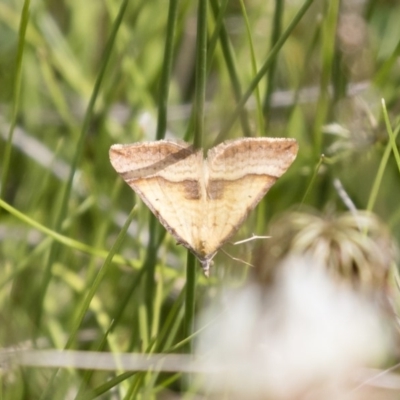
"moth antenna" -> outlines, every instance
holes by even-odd
[[[251,267],[254,267],[254,265],[252,265],[252,264],[245,261],[239,258],[234,257],[227,252],[223,249],[220,249],[221,251],[233,260],[244,264]]]
[[[268,239],[272,237],[270,236],[262,236],[254,235],[254,234],[249,238],[245,239],[235,242],[229,242],[233,245],[236,245],[241,244],[252,241],[253,240],[264,239]]]

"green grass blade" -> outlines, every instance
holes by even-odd
[[[382,99],[382,103],[383,113],[385,124],[389,137],[389,142],[391,146],[393,153],[394,154],[397,166],[400,173],[400,156],[396,143],[396,136],[393,132],[387,111],[386,105],[384,99]]]
[[[314,154],[316,159],[320,156],[322,148],[322,127],[326,122],[329,110],[329,104],[330,102],[328,89],[331,82],[333,65],[335,52],[335,42],[336,44],[335,34],[337,27],[340,1],[338,0],[326,2],[327,10],[325,20],[322,27],[322,40],[321,44],[322,50],[322,71],[320,81],[320,92],[315,115],[315,120],[313,129],[314,147]]]
[[[217,20],[215,31],[215,33],[219,33],[219,38],[231,83],[236,102],[239,102],[242,96],[242,89],[239,77],[238,69],[239,69],[235,61],[235,57],[232,44],[231,44],[228,33],[222,19],[224,10],[223,7],[227,7],[225,3],[221,9],[219,6],[217,0],[211,0],[211,6],[214,16]],[[244,136],[251,136],[251,130],[247,113],[247,109],[242,108],[239,115],[242,130]],[[211,69],[211,61],[209,64],[209,69]],[[210,50],[213,51],[213,47],[210,46]],[[212,39],[211,44],[215,43]],[[212,52],[208,54],[212,54]]]
[[[96,257],[104,258],[105,259],[108,255],[108,251],[94,248],[76,240],[72,238],[63,235],[42,225],[38,222],[17,210],[13,207],[7,203],[0,199],[0,207],[7,211],[23,222],[31,226],[51,238],[55,241],[68,247]],[[114,262],[122,264],[126,264],[127,260],[120,256],[116,256]],[[138,269],[139,264],[136,262],[129,264]],[[136,211],[136,207],[132,210]]]
[[[172,68],[175,33],[178,14],[178,0],[170,0],[169,5],[166,36],[159,94],[156,140],[164,139],[167,126],[167,109],[169,90],[171,72]],[[147,253],[144,264],[146,271],[145,283],[146,287],[145,293],[149,322],[154,326],[153,317],[155,285],[155,277],[156,255],[158,250],[157,237],[159,231],[156,219],[151,213],[149,223],[149,241],[147,249]]]
[[[186,337],[190,337],[190,336],[194,329],[195,302],[196,288],[196,277],[197,273],[198,263],[194,255],[189,251],[187,255],[186,276],[186,298],[185,305],[184,328],[184,332]],[[188,344],[187,351],[191,353],[191,343],[189,340]]]
[[[307,0],[303,5],[280,38],[274,47],[270,52],[265,62],[250,84],[249,87],[243,96],[228,120],[222,128],[215,142],[215,143],[219,143],[225,138],[235,122],[237,117],[256,88],[261,80],[269,69],[280,50],[292,32],[314,1],[315,0]]]
[[[135,214],[135,207],[134,207],[128,217],[115,242],[111,248],[105,261],[91,285],[89,285],[89,291],[85,296],[78,310],[77,316],[71,328],[69,337],[64,347],[65,350],[70,349],[75,341],[77,334],[93,298],[98,289],[99,286],[112,265],[113,258],[125,239],[126,233]],[[48,398],[53,389],[53,383],[57,372],[55,372],[50,380],[48,385],[42,397],[44,399]]]
[[[157,127],[156,140],[164,139],[167,126],[167,109],[169,90],[171,73],[173,60],[173,56],[175,33],[178,14],[178,8],[179,0],[170,0],[169,3],[168,20],[167,24],[166,37],[164,56],[161,73],[161,78],[159,94],[158,111]]]
[[[193,144],[195,148],[202,148],[204,131],[204,113],[207,66],[207,0],[198,0],[197,27],[196,58],[195,92],[194,111],[194,133]],[[198,263],[195,259],[192,253],[188,250],[186,269],[186,292],[185,315],[185,322],[184,331],[187,336],[193,331],[194,325],[194,318],[196,283],[196,278]],[[189,347],[188,351],[192,350]]]
[[[78,141],[75,149],[75,153],[71,165],[70,173],[65,187],[54,229],[54,231],[59,232],[66,217],[68,210],[68,205],[71,193],[72,185],[76,170],[81,159],[86,138],[89,130],[90,122],[92,119],[94,108],[107,68],[116,37],[128,4],[129,0],[125,0],[122,4],[118,15],[115,21],[107,44],[98,75],[87,109]],[[40,328],[43,310],[44,299],[46,295],[48,286],[50,282],[52,274],[51,272],[52,266],[56,259],[58,251],[58,244],[54,243],[51,247],[43,278],[41,290],[40,290],[36,316],[35,317],[35,325]]]
[[[243,16],[245,23],[247,36],[248,40],[251,59],[252,72],[255,77],[257,73],[257,63],[254,45],[251,33],[251,26],[246,10],[245,4],[243,0],[240,0],[241,8]],[[255,91],[255,95],[257,106],[257,110],[258,128],[255,136],[264,136],[266,133],[261,98],[260,88],[257,84]],[[240,100],[240,96],[238,100]]]
[[[268,125],[271,105],[271,99],[274,88],[275,75],[278,56],[272,60],[271,65],[268,71],[267,76],[267,89],[265,93],[263,108],[265,118]],[[281,34],[282,27],[282,23],[284,7],[284,0],[275,0],[275,6],[273,23],[271,39],[271,49],[275,46],[278,41]]]
[[[380,187],[383,181],[384,173],[387,166],[392,149],[392,142],[390,139],[386,147],[380,162],[373,184],[371,190],[368,200],[366,208],[367,211],[373,211],[376,203]],[[395,139],[400,131],[400,126],[398,126],[393,135]]]
[[[6,190],[7,180],[10,163],[13,136],[17,118],[20,100],[21,84],[21,75],[26,33],[29,20],[29,14],[30,0],[25,0],[22,11],[19,29],[19,36],[14,79],[13,92],[12,111],[11,120],[4,154],[2,164],[2,170],[0,186],[0,199],[3,198]]]

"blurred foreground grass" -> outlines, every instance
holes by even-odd
[[[249,135],[297,138],[300,148],[298,159],[286,175],[274,186],[237,235],[237,240],[256,234],[267,234],[271,217],[302,204],[327,213],[355,209],[375,212],[391,231],[397,242],[400,236],[400,160],[393,156],[398,128],[399,97],[400,5],[395,1],[246,1],[202,1],[198,2],[46,1],[0,1],[0,161],[2,178],[0,220],[0,344],[4,349],[45,348],[148,353],[191,351],[187,339],[193,316],[185,305],[186,253],[155,221],[149,223],[150,213],[110,167],[107,151],[112,143],[129,143],[165,137],[200,141],[208,149],[217,141]],[[177,374],[143,372],[62,370],[40,368],[6,369],[2,371],[2,399],[37,398],[92,398],[101,394],[107,398],[148,398],[177,393],[194,393],[197,388]],[[246,280],[248,268],[221,252],[217,255],[209,281],[197,274],[197,287],[189,286],[196,301],[196,315],[222,288],[240,286]],[[196,36],[208,34],[203,81],[196,71]],[[235,257],[251,262],[253,250],[260,244],[253,241],[239,246],[224,246]],[[173,11],[174,23],[167,28],[168,7]],[[197,32],[196,20],[207,22]],[[387,121],[384,117],[382,98],[387,108]]]

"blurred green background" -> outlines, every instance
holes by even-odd
[[[200,135],[205,150],[224,140],[245,136],[293,137],[298,140],[300,148],[297,160],[252,214],[234,239],[242,239],[255,234],[267,234],[271,217],[302,204],[324,212],[341,212],[348,209],[339,185],[358,209],[376,212],[398,240],[400,233],[400,196],[399,163],[392,154],[389,133],[397,134],[399,101],[400,5],[396,0],[234,1],[124,1],[111,0],[29,1],[0,0],[0,160],[2,180],[0,218],[0,345],[4,348],[61,348],[123,352],[153,352],[190,351],[190,344],[182,342],[191,331],[196,312],[224,286],[239,285],[245,280],[249,269],[221,252],[216,258],[209,281],[199,275],[186,278],[186,250],[175,243],[112,168],[107,154],[111,144],[155,140],[161,134],[191,142]],[[123,375],[101,372],[63,371],[53,382],[54,370],[27,368],[2,371],[3,399],[36,398],[66,398],[72,392],[92,398],[116,387],[113,398],[155,397],[164,391],[183,391],[180,375],[134,373]],[[250,263],[257,241],[238,246],[224,246],[229,253]],[[206,21],[200,28],[207,39],[206,59],[196,59],[197,20]],[[120,232],[136,203],[129,229]],[[385,123],[381,99],[385,100],[388,119]],[[203,82],[195,69],[204,64]],[[241,110],[235,107],[242,99],[246,106]],[[160,106],[167,105],[165,115],[159,114]],[[174,10],[167,28],[170,7]],[[186,305],[196,299],[196,308]],[[106,258],[110,250],[117,256]],[[188,294],[184,289],[189,278]]]

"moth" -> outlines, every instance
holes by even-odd
[[[111,146],[109,154],[111,163],[114,168],[149,208],[165,228],[182,245],[191,251],[199,260],[205,275],[208,276],[212,259],[223,244],[236,233],[247,217],[279,177],[283,175],[295,159],[298,151],[298,145],[295,139],[281,138],[242,138],[224,142],[210,149],[204,159],[203,149],[194,149],[189,143],[166,140],[129,144],[116,144]]]

